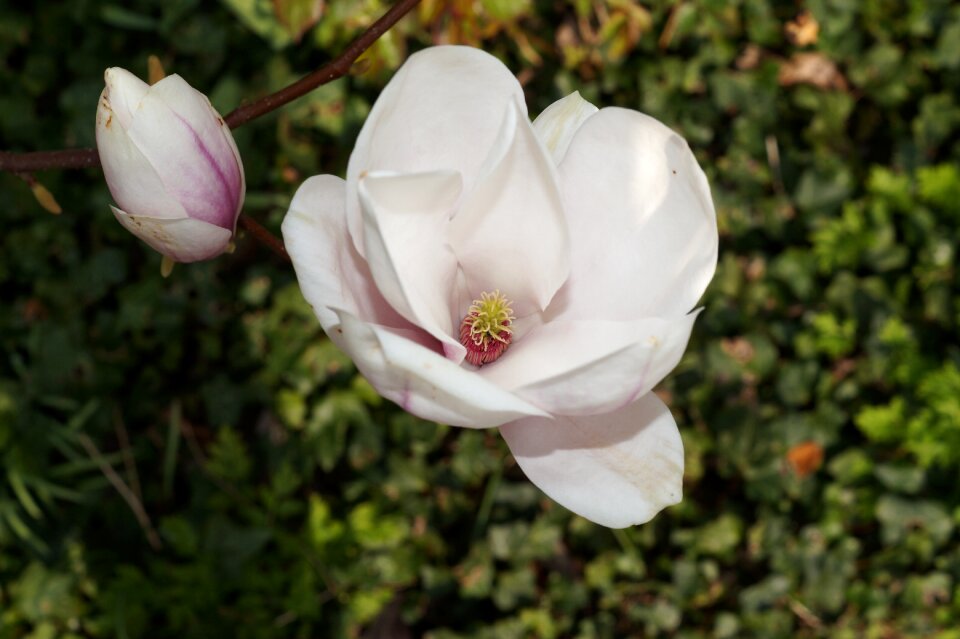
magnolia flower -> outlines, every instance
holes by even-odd
[[[685,348],[697,313],[691,312],[715,271],[718,243],[716,219],[707,181],[684,140],[654,118],[623,108],[598,109],[575,93],[548,107],[533,123],[528,120],[520,84],[495,57],[465,47],[437,47],[412,55],[382,92],[363,128],[349,162],[346,180],[327,175],[312,177],[298,189],[282,227],[302,291],[331,339],[354,360],[359,370],[382,395],[422,418],[473,428],[498,426],[517,462],[532,481],[557,502],[592,521],[615,528],[643,522],[682,497],[683,446],[671,412],[651,390],[677,364]]]
[[[191,87],[178,75],[170,75],[151,86],[122,68],[108,68],[105,73],[105,88],[100,97],[96,121],[97,146],[106,181],[117,206],[110,207],[120,223],[156,250],[176,261],[189,262],[212,258],[226,250],[234,231],[244,196],[245,182],[240,156],[229,129],[205,96]]]

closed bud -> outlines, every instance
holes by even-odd
[[[230,243],[245,194],[245,180],[239,152],[228,127],[206,97],[177,75],[170,75],[150,86],[123,68],[108,68],[105,73],[105,86],[97,109],[96,135],[99,154],[107,184],[117,206],[110,207],[120,223],[156,250],[175,261],[190,262],[212,258],[224,252]]]

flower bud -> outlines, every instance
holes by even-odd
[[[108,187],[117,205],[110,207],[120,223],[156,250],[176,261],[189,262],[213,258],[226,250],[233,235],[245,192],[245,180],[240,155],[228,127],[206,97],[177,75],[168,76],[151,86],[124,69],[111,67],[105,71],[105,88],[100,97],[96,122],[97,147]]]

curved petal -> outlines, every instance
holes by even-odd
[[[191,218],[169,219],[161,219],[132,215],[112,206],[113,214],[122,225],[157,251],[179,262],[193,262],[209,259],[223,253],[226,249],[232,236],[232,231]]]
[[[97,148],[106,182],[114,200],[122,210],[131,211],[141,217],[164,219],[187,218],[187,213],[178,201],[169,194],[154,167],[132,141],[121,123],[107,89],[101,95],[96,118],[96,134]],[[119,108],[125,109],[128,105]]]
[[[514,343],[503,357],[479,370],[481,376],[556,415],[594,415],[618,409],[647,393],[675,367],[684,353],[697,313],[672,319],[647,318],[630,322],[617,322],[589,320],[571,321],[559,320],[542,325]]]
[[[464,359],[465,349],[453,335],[452,316],[450,306],[457,274],[457,261],[448,244],[448,223],[458,201],[462,187],[461,177],[457,172],[439,171],[419,174],[369,174],[361,180],[359,190],[364,221],[364,249],[371,273],[381,293],[399,314],[441,341],[448,356],[458,364]]]
[[[665,507],[678,503],[682,497],[683,446],[676,424],[668,408],[654,393],[648,393],[632,404],[614,413],[587,417],[562,417],[554,421],[541,418],[525,418],[499,428],[518,463],[529,479],[551,498],[570,510],[596,523],[613,528],[620,528],[647,522]]]
[[[481,428],[496,426],[524,416],[534,415],[548,417],[546,413],[516,396],[488,382],[474,373],[458,365],[415,340],[416,336],[361,321],[350,313],[337,310],[340,325],[330,335],[354,361],[360,371],[381,395],[400,405],[403,409],[422,418],[459,426]]]
[[[571,275],[550,313],[570,319],[630,320],[650,316],[668,317],[686,313],[694,307],[712,277],[717,262],[718,238],[716,218],[707,180],[684,140],[663,124],[643,114],[619,108],[605,108],[586,120],[576,133],[559,170],[564,201],[569,220],[572,243]]]
[[[245,189],[245,176],[242,160],[234,138],[229,127],[210,102],[206,95],[192,87],[178,75],[174,74],[164,78],[151,87],[151,91],[168,105],[181,118],[193,126],[204,147],[208,150],[211,156],[218,159],[230,193],[237,194],[237,212],[242,206]],[[230,162],[231,154],[235,162]]]
[[[366,262],[356,252],[346,237],[345,194],[345,181],[329,174],[308,178],[295,193],[281,228],[285,247],[291,257],[300,287],[328,335],[334,336],[333,329],[341,323],[332,308],[344,309],[364,321],[400,328],[410,327],[383,298],[374,282]]]
[[[567,225],[557,183],[556,169],[519,106],[512,103],[506,111],[501,134],[482,171],[482,177],[473,192],[468,194],[450,226],[450,242],[464,273],[467,289],[462,296],[469,300],[478,298],[482,292],[500,291],[512,301],[515,315],[521,317],[543,310],[566,279],[570,269]],[[467,308],[461,308],[460,316],[466,313]]]
[[[359,135],[348,165],[347,188],[349,228],[358,251],[363,252],[362,223],[358,202],[358,181],[365,172],[381,170],[409,173],[448,170],[459,172],[464,180],[464,192],[472,191],[481,164],[497,138],[502,113],[511,101],[523,102],[522,89],[510,71],[496,58],[478,49],[458,46],[440,46],[426,49],[409,57],[380,94]]]
[[[140,102],[150,88],[147,83],[125,69],[117,67],[113,67],[105,70],[104,74],[105,88],[102,98],[106,99],[121,128],[126,128],[130,125],[134,114]]]
[[[221,226],[235,228],[237,216],[242,207],[246,188],[242,158],[230,128],[212,105],[205,94],[196,90],[178,75],[174,74],[164,78],[152,86],[151,90],[185,121],[191,123],[200,141],[201,152],[206,151],[217,160],[218,176],[225,180],[227,192],[232,194],[237,203],[232,216],[228,216],[225,212],[221,212],[222,219],[216,223]]]
[[[598,111],[598,108],[583,98],[576,90],[567,96],[555,102],[545,109],[533,122],[533,127],[539,138],[551,154],[555,164],[559,165],[563,159],[570,144],[576,132],[585,120]]]
[[[132,140],[156,170],[167,192],[179,202],[190,216],[233,231],[243,198],[242,168],[235,146],[228,142],[229,130],[205,97],[176,75],[170,75],[154,85],[141,101],[127,132]]]

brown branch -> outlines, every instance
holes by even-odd
[[[235,128],[253,119],[270,112],[311,91],[316,88],[346,75],[359,56],[406,14],[408,14],[421,0],[398,0],[387,12],[356,39],[335,59],[289,86],[250,104],[240,106],[225,117],[225,121],[231,128]]]
[[[290,262],[291,260],[282,241],[274,235],[267,229],[251,217],[245,214],[241,214],[238,221],[241,226],[257,240],[271,250],[285,261]]]
[[[96,149],[89,148],[69,149],[61,150],[17,153],[0,151],[0,171],[29,173],[42,170],[53,169],[78,169],[96,167],[100,165],[99,156]]]
[[[358,37],[335,59],[285,88],[251,103],[238,107],[225,117],[225,122],[232,128],[236,128],[254,119],[264,115],[321,86],[347,74],[358,57],[398,21],[418,4],[421,0],[399,0],[379,19]],[[88,148],[19,153],[0,151],[0,172],[32,172],[51,169],[78,169],[100,166],[97,150]]]
[[[337,58],[285,88],[249,104],[240,106],[225,117],[225,121],[231,128],[235,128],[272,111],[302,96],[316,88],[346,75],[361,54],[421,1],[419,0],[399,0],[379,19],[350,44]],[[98,167],[100,163],[99,154],[95,148],[17,153],[0,151],[0,172],[12,172],[30,182],[32,172],[53,169],[76,169]],[[252,236],[286,261],[291,261],[281,240],[249,216],[241,214],[239,222]]]

